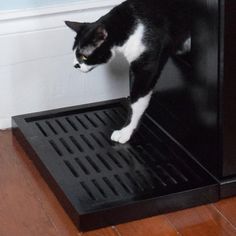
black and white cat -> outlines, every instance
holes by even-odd
[[[169,57],[178,53],[182,48],[189,49],[190,42],[189,38],[190,34],[190,0],[127,0],[93,23],[82,23],[66,21],[66,25],[77,33],[73,48],[75,55],[74,67],[79,69],[83,72],[89,72],[97,66],[110,61],[116,51],[123,53],[130,65],[130,75],[132,83],[132,87],[130,95],[130,116],[124,127],[120,130],[114,131],[111,138],[114,142],[125,143],[129,141],[141,118],[149,104],[153,91],[153,89]]]

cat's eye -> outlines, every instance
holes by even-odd
[[[81,57],[81,60],[85,61],[89,58],[85,57],[87,56],[81,55],[80,59]]]

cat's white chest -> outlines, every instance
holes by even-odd
[[[134,32],[129,38],[122,46],[118,47],[116,47],[116,50],[124,54],[124,55],[128,61],[130,63],[134,61],[140,57],[146,49],[146,48],[143,42],[144,32],[145,34],[145,28],[143,24],[141,23],[139,23],[136,28]]]

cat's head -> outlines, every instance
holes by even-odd
[[[96,22],[94,23],[82,23],[67,21],[65,21],[65,24],[76,33],[73,49],[75,57],[74,62],[74,67],[81,70],[83,72],[89,72],[97,66],[105,63],[109,61],[112,56],[112,52],[107,41],[108,37],[108,33],[104,25]]]

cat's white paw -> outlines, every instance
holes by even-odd
[[[122,144],[123,144],[129,141],[133,132],[133,130],[127,127],[124,128],[120,130],[117,130],[112,133],[111,138],[112,141],[118,142]]]

